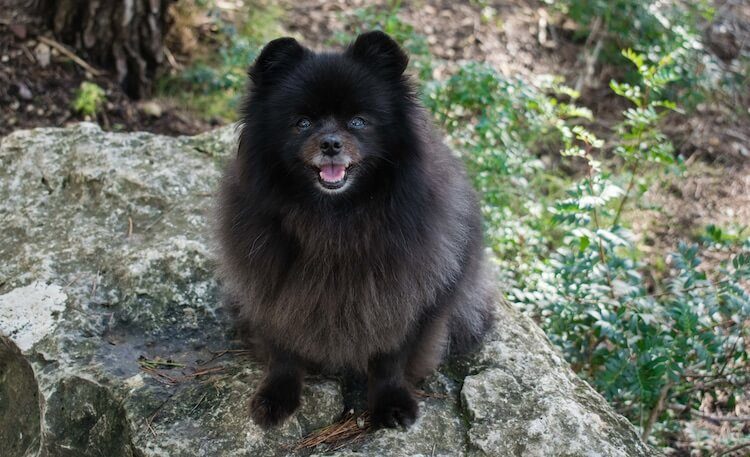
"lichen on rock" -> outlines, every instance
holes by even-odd
[[[60,286],[36,281],[26,286],[20,287],[0,296],[0,332],[7,335],[11,336],[20,349],[28,350],[45,335],[51,331],[55,325],[60,313],[64,308],[67,297]]]
[[[340,379],[315,376],[307,380],[300,410],[280,428],[264,432],[250,421],[246,405],[263,372],[232,338],[231,325],[219,306],[220,295],[213,277],[213,250],[208,227],[213,196],[223,159],[235,151],[234,126],[194,137],[171,138],[142,133],[107,133],[90,123],[68,128],[19,131],[0,139],[0,258],[0,332],[7,336],[0,345],[0,455],[11,457],[45,455],[169,456],[388,455],[507,455],[540,456],[567,455],[640,456],[655,455],[638,438],[632,426],[608,406],[603,398],[577,377],[535,324],[505,304],[498,304],[498,324],[479,352],[470,358],[449,363],[422,385],[420,419],[408,430],[377,430],[337,449],[324,445],[311,449],[296,449],[305,436],[336,421],[346,411]],[[29,414],[19,417],[15,410],[20,407]]]

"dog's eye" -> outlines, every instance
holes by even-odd
[[[349,121],[349,125],[350,127],[355,129],[359,129],[364,127],[366,123],[364,119],[360,117],[354,117]]]
[[[305,130],[311,127],[312,123],[311,122],[308,118],[301,118],[296,122],[296,127],[300,130]]]

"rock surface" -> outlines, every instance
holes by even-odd
[[[105,133],[90,123],[69,128],[19,131],[0,139],[0,332],[6,336],[0,339],[0,456],[197,456],[357,455],[532,456],[644,456],[656,453],[640,442],[632,426],[572,372],[535,324],[503,303],[498,305],[498,325],[476,356],[451,363],[424,383],[420,418],[409,431],[377,430],[337,449],[325,444],[313,448],[295,449],[303,437],[337,420],[344,410],[344,393],[338,378],[308,378],[300,411],[282,427],[265,433],[248,420],[247,401],[262,375],[262,368],[250,360],[231,336],[229,325],[218,304],[219,292],[212,278],[212,252],[208,226],[212,197],[224,158],[235,150],[232,127],[190,138],[171,138],[138,133]]]

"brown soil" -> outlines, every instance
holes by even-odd
[[[186,112],[164,102],[139,103],[127,97],[119,86],[113,82],[113,77],[105,73],[99,76],[93,76],[69,58],[38,40],[35,30],[27,27],[11,27],[0,23],[0,137],[14,130],[42,126],[62,126],[68,123],[89,120],[97,122],[108,130],[135,131],[139,130],[172,135],[193,134],[208,130],[211,125],[192,116]],[[106,91],[106,102],[100,113],[92,120],[74,112],[71,107],[77,91],[83,81],[94,82]]]
[[[628,216],[633,223],[634,232],[640,234],[643,250],[663,259],[666,253],[676,252],[679,242],[696,242],[705,234],[706,226],[713,225],[725,231],[734,230],[747,238],[750,234],[750,160],[734,165],[719,165],[694,160],[683,175],[663,177],[648,190],[644,197],[645,207],[630,210]],[[702,251],[702,269],[711,277],[719,266],[739,250],[741,246],[730,246],[723,249]]]
[[[581,46],[570,41],[558,39],[558,29],[549,27],[551,19],[541,2],[520,0],[499,2],[456,2],[448,0],[431,0],[422,2],[403,2],[399,17],[413,26],[417,33],[426,36],[432,55],[438,59],[453,63],[471,60],[489,63],[507,77],[532,78],[544,74],[567,74],[572,70],[571,62],[576,62]],[[319,0],[301,0],[286,3],[285,28],[292,34],[303,39],[307,45],[320,49],[328,44],[335,33],[346,29],[355,10],[370,5],[385,8],[392,2],[380,0],[371,2],[357,0],[330,2]]]

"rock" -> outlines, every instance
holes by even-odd
[[[40,420],[41,410],[40,395],[32,367],[12,341],[0,335],[0,456],[19,456],[34,455],[38,452],[41,442],[41,424]]]
[[[150,117],[157,118],[161,117],[163,113],[163,110],[161,105],[154,101],[143,101],[138,104],[138,107],[141,112]]]
[[[7,293],[0,296],[0,331],[13,338],[17,345],[23,350],[28,350],[37,342],[50,332],[64,308],[67,297],[60,286],[36,281],[26,286],[14,289]]]
[[[461,394],[462,403],[471,421],[468,432],[469,442],[487,455],[509,455],[536,456],[569,455],[632,456],[649,455],[652,451],[635,437],[632,427],[626,419],[612,411],[601,397],[587,384],[572,373],[568,365],[551,345],[541,330],[529,320],[518,316],[512,320],[499,320],[489,339],[474,360],[472,370],[478,372],[465,377]],[[510,308],[501,304],[501,315],[514,315]]]
[[[34,97],[31,91],[28,86],[24,83],[20,83],[17,85],[18,93],[19,97],[24,100],[30,100]]]
[[[23,40],[26,39],[28,30],[25,24],[10,24],[9,27],[10,31],[19,39]]]
[[[39,42],[34,49],[35,56],[38,63],[42,68],[46,68],[50,64],[51,58],[51,50],[49,46],[44,43]]]
[[[104,455],[112,457],[131,457],[139,455],[134,444],[130,425],[125,411],[121,403],[108,388],[90,380],[75,376],[68,376],[58,381],[48,399],[45,412],[46,429],[44,447],[44,455],[51,456]]]
[[[11,261],[0,262],[0,331],[8,337],[0,339],[0,456],[236,456],[321,455],[550,456],[559,455],[646,456],[656,454],[639,440],[634,428],[573,372],[536,325],[505,303],[498,304],[498,324],[481,350],[470,358],[451,361],[421,386],[419,419],[408,431],[380,429],[334,450],[327,445],[299,451],[294,450],[305,436],[336,421],[344,411],[346,393],[336,377],[309,377],[299,411],[280,428],[263,432],[248,419],[247,402],[261,380],[262,367],[250,360],[232,336],[212,274],[214,258],[208,227],[212,198],[224,159],[235,151],[233,126],[194,137],[171,138],[142,133],[105,133],[91,123],[67,128],[18,131],[0,140],[0,257]]]

